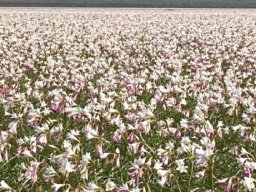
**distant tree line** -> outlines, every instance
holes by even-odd
[[[5,7],[5,6],[24,7],[157,7],[184,8],[256,8],[256,0],[0,0],[0,6]]]

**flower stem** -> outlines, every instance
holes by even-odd
[[[190,175],[188,185],[188,190],[187,191],[189,192],[190,190],[191,183],[192,177],[194,170],[194,162],[192,158],[191,166]]]

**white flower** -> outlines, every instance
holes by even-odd
[[[188,120],[186,119],[181,119],[180,123],[181,127],[187,129],[188,127]]]
[[[95,129],[93,129],[90,127],[88,127],[86,136],[89,140],[90,139],[97,137],[98,133]]]
[[[256,170],[256,162],[252,162],[246,161],[245,166],[251,169]]]
[[[169,141],[170,142],[166,143],[166,145],[165,149],[170,151],[174,149],[174,145],[173,142]]]
[[[108,180],[106,184],[106,191],[111,191],[115,189],[116,188],[116,184],[110,180]]]
[[[240,166],[244,166],[243,165],[248,159],[249,158],[244,158],[240,157],[238,158],[237,159],[237,160]]]
[[[54,192],[56,192],[62,187],[66,185],[67,184],[60,184],[54,183],[52,186]]]
[[[53,167],[49,166],[51,167],[46,168],[43,176],[46,181],[48,181],[57,174],[55,170],[54,171]]]
[[[187,168],[189,167],[185,165],[184,159],[179,159],[181,160],[176,160],[175,162],[177,166],[176,170],[177,170],[182,173],[187,173]]]
[[[101,160],[102,159],[106,159],[110,154],[111,153],[103,153],[101,154],[100,155]]]
[[[170,172],[167,170],[160,170],[160,168],[157,172],[157,173],[160,177],[164,177],[168,175],[167,174]]]
[[[129,191],[131,192],[140,192],[142,191],[138,188],[134,188]]]
[[[6,190],[11,191],[11,187],[3,180],[0,182],[0,189],[2,190]]]
[[[241,155],[244,155],[249,154],[247,150],[246,149],[242,147],[241,150]]]
[[[8,124],[9,132],[13,134],[16,134],[17,132],[17,121],[13,122],[12,122]]]
[[[162,163],[158,160],[159,161],[155,162],[153,169],[154,167],[154,169],[159,170],[164,169],[162,167],[163,163]]]
[[[244,180],[242,182],[244,186],[247,190],[251,191],[255,189],[255,179],[254,179],[250,177],[244,177]]]
[[[86,192],[93,192],[97,189],[99,188],[95,183],[92,182],[88,183],[88,184],[86,188]]]
[[[90,153],[86,153],[86,154],[82,156],[82,160],[80,162],[81,164],[86,165],[88,164],[91,159],[91,157]]]
[[[67,136],[70,140],[79,141],[76,136],[79,136],[79,131],[77,130],[71,130],[67,135]]]
[[[215,133],[214,132],[214,130],[212,124],[208,121],[206,121],[204,128],[205,128],[205,132],[209,134]]]
[[[70,162],[67,161],[65,165],[65,171],[67,171],[69,173],[76,171],[74,168],[74,164],[73,166]]]

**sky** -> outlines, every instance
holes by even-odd
[[[0,6],[65,6],[92,7],[90,6],[97,7],[153,7],[189,7],[194,8],[199,7],[212,8],[210,7],[229,8],[256,8],[256,0],[0,0]]]

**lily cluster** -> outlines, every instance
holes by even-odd
[[[179,191],[254,191],[256,183],[256,15],[253,10],[227,10],[201,11],[182,10],[174,11],[152,10],[48,9],[35,10],[11,9],[1,11],[0,16],[0,177],[0,190],[13,191],[83,191],[87,192],[100,191],[128,192]]]

